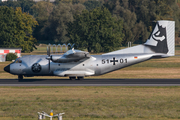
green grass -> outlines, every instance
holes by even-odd
[[[65,112],[65,115],[63,116],[64,120],[73,120],[71,119],[80,120],[99,120],[106,119],[104,120],[123,119],[127,120],[134,119],[180,119],[180,87],[115,87],[109,86],[111,87],[0,87],[1,94],[0,101],[0,119],[8,118],[8,120],[12,118],[16,118],[22,120],[31,120],[37,119],[37,112],[45,111],[45,112],[49,113],[52,108],[55,114],[61,112]]]

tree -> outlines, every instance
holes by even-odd
[[[22,12],[27,12],[28,13],[33,14],[33,10],[31,9],[31,5],[32,7],[34,3],[35,5],[35,2],[31,0],[19,0],[15,1],[9,0],[8,1],[0,2],[0,6],[4,6],[13,7],[15,10],[17,6],[18,7],[21,7],[22,8]]]
[[[153,21],[162,20],[176,20],[176,23],[179,23],[179,11],[180,11],[176,4],[175,0],[107,0],[104,5],[105,6],[111,11],[111,13],[115,15],[121,19],[124,20],[123,31],[125,35],[125,37],[123,43],[125,46],[129,40],[130,41],[136,43],[143,43],[148,37],[148,36],[152,30],[153,22],[152,24]],[[180,28],[179,25],[176,24],[176,31]]]
[[[74,5],[70,3],[65,3],[59,2],[59,4],[55,7],[50,15],[48,20],[46,24],[42,30],[42,32],[46,40],[51,40],[55,42],[56,43],[66,43],[70,40],[69,39],[66,35],[67,33],[66,28],[67,30],[67,23],[71,21],[73,21],[73,14],[80,14],[83,9],[85,9],[85,7],[81,4],[74,4]]]
[[[70,42],[72,43],[76,43],[74,44],[80,48],[77,49],[83,49],[87,48],[88,50],[88,52],[106,52],[115,50],[120,48],[124,35],[122,32],[122,26],[123,22],[115,17],[112,17],[111,13],[104,7],[100,7],[90,11],[86,10],[83,11],[82,14],[77,14],[74,16],[74,20],[73,22],[69,22],[67,32],[68,30],[68,37],[70,37]]]
[[[6,56],[6,61],[10,61],[15,60],[17,59],[17,55],[13,53],[8,53]]]
[[[38,2],[32,6],[33,12],[33,14],[34,12],[33,17],[34,15],[39,24],[39,26],[37,26],[33,32],[34,37],[40,42],[45,42],[43,41],[47,39],[46,38],[43,34],[42,28],[45,27],[45,26],[48,21],[48,19],[53,10],[54,6],[52,3],[43,1],[39,1],[41,2]]]
[[[125,35],[123,42],[123,45],[127,45],[127,42],[140,43],[144,42],[147,38],[147,29],[143,22],[142,21],[138,22],[137,23],[137,18],[136,13],[129,10],[128,7],[128,1],[126,0],[122,0],[121,5],[119,1],[116,2],[116,5],[114,11],[113,9],[113,14],[115,15],[124,21],[123,27],[123,31]]]
[[[87,10],[91,10],[97,7],[101,7],[102,5],[103,4],[99,1],[95,0],[90,0],[92,1],[87,1],[83,3],[86,7]]]
[[[7,0],[9,1],[0,2],[0,6],[4,6],[13,7],[15,10],[16,7],[20,7],[20,3],[18,2],[11,1]]]
[[[32,27],[34,27],[38,24],[32,16],[27,13],[22,13],[22,12],[21,8],[16,8],[16,10],[14,10],[11,6],[10,8],[6,6],[1,6],[0,9],[0,39],[1,45],[4,47],[18,47],[22,48],[22,52],[29,52],[33,51],[33,48],[37,42],[35,38],[33,38],[32,33],[33,32]]]
[[[83,3],[86,1],[89,1],[87,0],[55,0],[55,4],[59,2],[66,3],[70,3],[74,4]]]
[[[32,0],[18,0],[17,2],[19,3],[21,8],[22,8],[22,12],[26,12],[32,14],[33,14],[33,9],[30,8],[36,3]],[[14,2],[15,2],[15,1],[14,0]]]

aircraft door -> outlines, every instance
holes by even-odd
[[[94,64],[95,68],[94,66],[95,71],[95,75],[100,75],[101,73],[101,59],[100,61],[101,57],[97,57],[97,58],[94,62]]]

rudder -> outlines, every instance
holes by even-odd
[[[149,37],[149,38],[144,45],[150,47],[152,51],[154,51],[156,53],[161,53],[168,54],[168,56],[174,56],[175,52],[175,23],[174,21],[160,20],[161,21],[157,21],[156,25],[152,33]]]

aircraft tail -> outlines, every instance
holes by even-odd
[[[175,23],[174,21],[160,20],[159,22],[158,20],[154,29],[149,37],[149,38],[144,45],[150,47],[151,50],[156,53],[161,53],[168,54],[168,56],[174,56],[175,52]]]
[[[174,21],[162,20],[161,20],[156,22],[156,25],[154,29],[149,37],[146,42],[146,43],[132,47],[120,50],[115,51],[108,53],[103,54],[103,55],[120,54],[136,54],[140,53],[151,54],[158,54],[163,57],[174,56],[175,54],[175,23]]]

